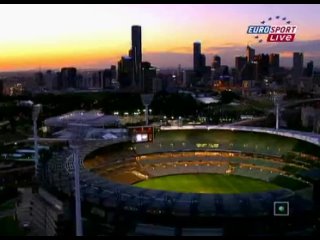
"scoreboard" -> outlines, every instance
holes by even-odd
[[[136,127],[130,127],[129,130],[129,135],[134,143],[145,142],[153,142],[154,134],[154,128],[150,126],[140,126]]]

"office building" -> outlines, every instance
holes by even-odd
[[[221,66],[221,57],[217,55],[216,54],[213,58],[212,64],[212,68],[217,69],[219,69]]]
[[[4,82],[1,78],[0,80],[0,96],[3,95],[4,89]]]
[[[196,72],[200,71],[201,67],[200,68],[201,64],[201,43],[199,42],[194,42],[193,47],[193,68],[195,72]]]
[[[279,54],[271,53],[269,56],[269,71],[270,69],[269,73],[271,74],[274,74],[279,72],[280,64],[280,56]]]
[[[257,63],[258,71],[258,80],[262,80],[269,75],[269,55],[267,54],[259,54],[254,57],[254,61]]]
[[[133,65],[132,67],[133,62],[131,57],[122,57],[120,61],[118,63],[118,80],[122,89],[125,89],[133,86],[134,85],[133,76],[134,72],[133,71]]]
[[[133,70],[133,77],[134,83],[137,89],[141,89],[142,85],[141,78],[142,74],[141,70],[142,56],[142,49],[141,30],[141,26],[135,25],[131,27],[131,40],[132,46],[130,51],[129,52],[129,56],[130,56],[132,60]]]
[[[152,93],[154,92],[153,87],[154,82],[157,74],[156,69],[155,67],[151,66],[151,63],[149,62],[142,62],[142,82],[143,88],[142,88],[144,93]]]
[[[75,88],[77,88],[77,81],[76,83],[77,77],[77,69],[73,67],[69,67],[65,68],[62,68],[61,71],[61,79],[62,89]]]
[[[312,77],[313,75],[313,70],[314,66],[313,65],[313,61],[311,61],[307,63],[306,72],[305,70],[305,75],[308,77]]]
[[[239,56],[235,57],[235,67],[238,72],[241,72],[242,68],[243,69],[247,62],[247,58],[243,56]]]
[[[206,65],[206,57],[205,55],[201,53],[201,43],[199,42],[194,42],[193,47],[193,54],[194,68],[193,68],[195,75],[194,74],[194,78],[192,81],[192,85],[197,84],[203,81],[207,81],[203,79],[209,77],[210,80],[211,67],[208,72]]]
[[[246,53],[247,61],[250,63],[254,61],[255,51],[256,50],[252,48],[248,45],[247,44]]]
[[[116,79],[116,66],[112,65],[110,69],[106,69],[102,71],[101,70],[100,77],[101,75],[102,88],[104,89],[113,88],[113,81],[117,80]]]
[[[292,78],[294,82],[298,81],[301,76],[302,76],[303,72],[303,53],[299,52],[294,52],[293,55],[293,63],[292,74]]]
[[[135,25],[131,29],[131,48],[129,51],[129,56],[123,56],[118,63],[118,73],[116,77],[120,85],[120,88],[125,89],[132,91],[137,91],[139,92],[143,90],[142,75],[142,49],[141,30],[141,26]],[[114,66],[111,71],[114,77],[116,71]],[[112,77],[115,80],[110,80],[113,82],[116,80]]]

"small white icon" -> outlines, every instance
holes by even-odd
[[[274,216],[289,216],[289,202],[285,201],[275,201],[274,204],[273,208],[273,212]]]

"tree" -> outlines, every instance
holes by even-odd
[[[222,90],[221,95],[220,102],[224,104],[228,104],[235,100],[236,98],[236,100],[240,100],[240,96],[236,94],[237,93],[230,91],[225,91],[227,90],[223,91]]]

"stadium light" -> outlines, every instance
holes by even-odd
[[[34,153],[35,171],[35,177],[37,177],[38,163],[39,159],[38,146],[38,142],[37,125],[37,121],[42,107],[41,104],[35,104],[37,105],[33,105],[32,115],[33,125],[33,129],[34,147],[35,153]]]
[[[140,96],[143,104],[145,107],[145,111],[144,109],[145,115],[145,124],[147,127],[148,123],[148,117],[149,119],[148,113],[148,111],[149,113],[148,108],[151,103],[153,98],[153,94],[141,94]]]
[[[273,98],[273,99],[276,109],[275,108],[276,114],[276,130],[280,129],[279,128],[279,115],[280,111],[279,113],[280,98],[275,92]]]
[[[69,128],[72,134],[71,133],[71,138],[69,139],[69,143],[73,153],[74,185],[75,183],[74,189],[75,203],[76,225],[76,236],[82,236],[83,234],[82,221],[81,204],[80,185],[80,171],[79,166],[80,164],[79,151],[83,143],[86,136],[88,124],[83,124],[71,123],[73,124],[69,124]]]

